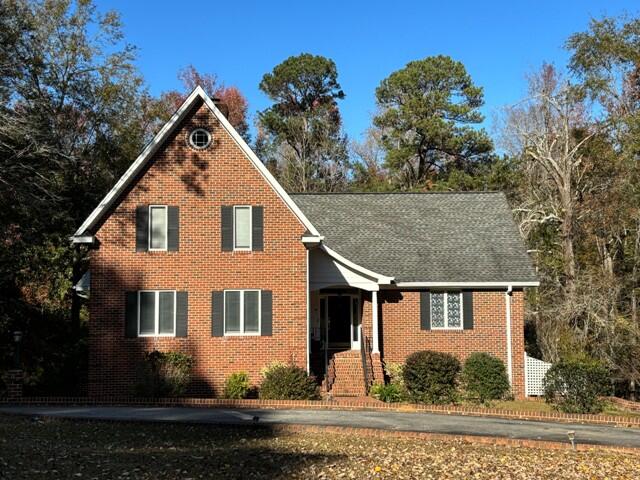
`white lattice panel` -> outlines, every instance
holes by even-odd
[[[530,357],[525,352],[525,392],[527,396],[540,396],[544,394],[544,389],[543,380],[547,372],[551,366],[551,363],[546,362]]]

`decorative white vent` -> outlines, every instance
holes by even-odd
[[[544,393],[544,387],[543,380],[547,372],[552,364],[530,357],[525,352],[525,396],[542,396]]]

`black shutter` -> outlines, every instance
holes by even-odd
[[[431,295],[429,291],[421,291],[420,294],[420,326],[421,330],[431,330],[430,304],[431,306]]]
[[[140,252],[148,250],[149,216],[149,212],[148,205],[140,205],[136,207],[136,251]]]
[[[168,234],[167,247],[168,251],[179,251],[179,207],[175,206],[168,206]]]
[[[176,337],[187,337],[188,331],[188,292],[184,291],[177,291],[176,294]]]
[[[126,292],[125,307],[125,338],[133,338],[137,337],[138,329],[137,321],[138,305],[138,292]]]
[[[473,329],[473,291],[462,291],[463,311],[463,329]]]
[[[252,250],[257,251],[263,251],[263,210],[264,210],[262,206],[252,206]]]
[[[221,206],[221,239],[222,251],[233,251],[233,206]]]
[[[261,290],[261,336],[272,336],[272,291],[268,290]]]
[[[211,335],[215,337],[222,337],[224,334],[224,291],[213,291],[212,294]]]

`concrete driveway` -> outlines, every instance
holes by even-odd
[[[471,435],[561,442],[568,443],[567,431],[574,430],[577,443],[585,444],[640,448],[640,429],[590,425],[558,423],[424,413],[383,412],[367,411],[242,409],[218,409],[175,407],[115,407],[1,406],[0,413],[92,420],[103,420],[225,424],[254,424],[256,416],[259,424],[291,424],[367,428],[395,431],[423,432],[458,435]]]

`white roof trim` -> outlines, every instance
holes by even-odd
[[[75,244],[93,244],[95,241],[95,237],[91,235],[82,236],[78,236],[74,235],[75,236],[70,237],[70,241]]]
[[[360,289],[370,291],[379,291],[379,285],[376,279],[355,271],[341,262],[330,256],[325,252],[320,249],[314,249],[309,252],[309,285],[312,290],[319,290],[323,288],[351,286]]]
[[[203,100],[221,124],[269,184],[294,214],[312,235],[320,236],[316,229],[242,138],[201,87],[197,86],[171,118],[163,127],[132,164],[75,233],[73,237],[82,237],[96,225],[108,209],[117,201],[119,196],[131,183],[136,176],[143,168],[189,111],[194,102],[199,98]]]
[[[507,288],[511,286],[516,287],[538,287],[540,283],[539,281],[515,281],[511,282],[399,282],[395,284],[399,287],[420,287],[443,288],[447,287],[454,288],[476,287],[483,288]]]
[[[380,284],[390,284],[394,279],[394,277],[385,276],[372,271],[365,268],[355,263],[350,261],[330,248],[324,244],[320,244],[320,248],[336,260],[341,263],[355,271],[365,275],[373,278]]]
[[[304,235],[301,237],[301,241],[305,244],[318,244],[324,241],[324,236],[318,236]]]

